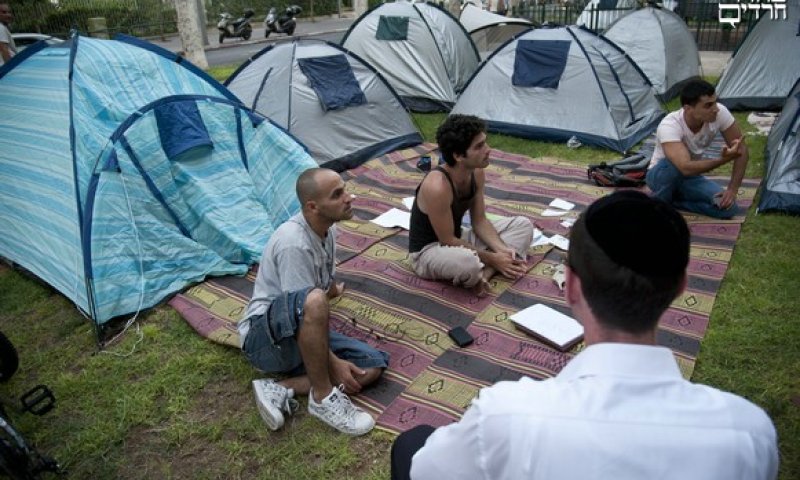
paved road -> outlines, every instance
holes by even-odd
[[[289,37],[285,35],[276,35],[272,34],[267,40],[254,43],[252,37],[250,42],[243,42],[237,39],[226,39],[225,41],[229,46],[222,48],[207,50],[206,55],[209,66],[212,67],[226,65],[233,65],[237,66],[264,48],[277,42],[291,41],[294,37]],[[335,33],[324,33],[303,35],[303,39],[316,39],[323,40],[335,43],[339,43],[344,34],[342,31]],[[259,33],[263,40],[263,28],[259,31],[253,33]]]
[[[351,15],[340,18],[334,17],[320,17],[313,20],[307,19],[299,20],[293,37],[288,37],[283,34],[273,34],[268,38],[264,37],[263,22],[253,23],[253,34],[250,40],[246,41],[239,39],[225,39],[222,45],[218,40],[218,32],[216,28],[209,28],[207,32],[209,45],[205,47],[207,59],[210,66],[229,65],[237,65],[270,44],[280,41],[285,41],[290,38],[316,38],[338,43],[354,20]],[[180,52],[183,48],[179,36],[173,35],[163,39],[159,38],[152,38],[148,41],[174,52]]]

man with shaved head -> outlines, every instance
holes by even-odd
[[[296,191],[302,210],[278,228],[270,239],[263,252],[251,300],[238,327],[242,349],[251,363],[261,371],[284,376],[282,380],[260,379],[253,382],[259,412],[270,430],[282,428],[286,415],[293,414],[294,394],[309,394],[308,412],[341,432],[352,435],[363,435],[373,428],[374,420],[368,413],[352,404],[347,394],[358,393],[362,387],[374,382],[388,365],[388,354],[377,350],[362,342],[329,329],[329,300],[343,293],[344,284],[335,282],[335,223],[352,217],[352,196],[346,192],[344,180],[331,169],[313,168],[303,172],[297,180]]]

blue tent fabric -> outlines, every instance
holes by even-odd
[[[350,106],[358,106],[366,103],[366,98],[359,84],[347,59],[344,54],[311,58],[298,58],[298,65],[309,81],[313,89],[319,98],[324,111],[344,109]]]
[[[520,40],[516,47],[514,69],[512,80],[513,86],[526,87],[558,88],[559,81],[565,69],[571,42],[560,40]]]
[[[169,159],[173,160],[180,155],[190,149],[201,146],[211,147],[212,145],[208,132],[203,122],[198,109],[194,101],[182,101],[169,104],[162,104],[155,109],[155,113],[161,145]]]
[[[65,295],[100,326],[113,318],[153,306],[168,296],[210,275],[244,274],[257,259],[275,228],[299,210],[293,185],[301,171],[317,165],[304,148],[279,127],[242,106],[222,85],[177,61],[173,54],[152,45],[143,49],[139,42],[111,41],[74,36],[69,49],[56,46],[38,49],[0,75],[0,213],[0,255],[24,267]],[[188,143],[161,140],[191,133]],[[190,148],[210,144],[214,148]]]
[[[406,40],[408,37],[408,32],[409,18],[401,16],[394,16],[380,15],[379,22],[376,31],[376,40]]]

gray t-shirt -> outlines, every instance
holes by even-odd
[[[261,261],[255,282],[253,295],[238,326],[242,346],[250,327],[249,317],[265,313],[274,299],[284,292],[289,292],[313,286],[325,290],[331,286],[335,272],[335,244],[336,226],[331,227],[323,240],[310,227],[300,212],[280,226],[273,234],[262,253]]]

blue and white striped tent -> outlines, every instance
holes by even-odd
[[[242,274],[255,262],[274,228],[300,209],[293,188],[299,172],[316,165],[303,146],[275,125],[246,109],[227,89],[195,67],[163,49],[135,39],[99,40],[75,35],[62,45],[46,46],[42,42],[25,50],[0,70],[0,255],[26,268],[69,298],[100,326],[112,318],[150,307],[178,290],[209,275]]]

